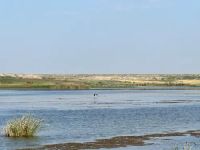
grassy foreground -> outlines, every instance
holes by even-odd
[[[165,74],[82,74],[70,75],[38,74],[0,74],[0,88],[5,89],[13,88],[18,89],[22,88],[41,89],[83,89],[106,88],[126,88],[149,87],[172,87],[170,86],[179,87],[200,87],[200,74],[169,74],[171,75]]]

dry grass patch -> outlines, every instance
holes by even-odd
[[[5,136],[10,137],[31,137],[35,135],[38,131],[40,129],[42,120],[35,117],[30,114],[26,115],[25,115],[21,117],[8,121],[4,129],[4,132]]]

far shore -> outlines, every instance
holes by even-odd
[[[176,90],[181,89],[200,89],[200,74],[68,74],[64,75],[54,74],[0,74],[0,89],[29,89],[33,90],[37,89],[42,90],[94,90],[102,89],[117,90],[127,89],[136,90],[146,90],[174,89]]]
[[[34,88],[28,87],[14,88],[16,87],[8,88],[0,87],[0,90],[27,90],[40,91],[38,90],[45,91],[67,91],[88,90],[94,91],[103,90],[200,90],[200,86],[196,87],[192,86],[166,86],[168,87],[164,86],[142,86],[144,87],[140,87],[124,88],[91,88],[87,89],[89,88],[77,89],[69,89],[65,88],[67,89],[61,88],[62,89],[56,88],[57,89],[50,88],[52,89],[46,88],[36,88],[38,87]]]

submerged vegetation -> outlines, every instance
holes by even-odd
[[[0,74],[0,88],[17,88],[17,89],[21,88],[44,89],[83,89],[106,88],[136,88],[140,87],[144,88],[153,87],[168,87],[172,86],[177,87],[200,87],[200,75],[196,74],[189,74],[184,75],[178,74],[179,75],[173,74],[169,75],[161,74],[152,74],[154,75],[148,74],[144,75],[140,74],[88,74],[66,75],[53,75],[44,74],[40,75],[22,74]]]
[[[4,132],[5,136],[10,137],[31,137],[35,135],[40,128],[41,126],[41,120],[29,114],[25,115],[21,117],[11,120],[8,122],[7,123],[4,129]]]

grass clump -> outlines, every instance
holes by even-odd
[[[176,150],[192,150],[192,148],[191,144],[186,142],[183,147],[179,147],[177,146],[173,149]]]
[[[4,129],[5,136],[10,137],[31,137],[35,135],[40,128],[41,126],[41,122],[43,122],[39,119],[35,117],[30,114],[26,114],[28,115],[24,115],[21,117],[8,121]]]

